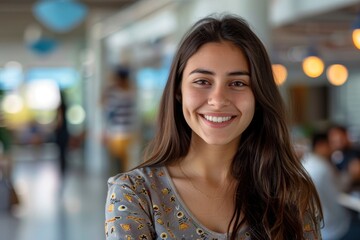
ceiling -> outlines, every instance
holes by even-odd
[[[328,63],[341,63],[358,67],[360,59],[360,50],[356,49],[352,41],[352,27],[356,19],[360,12],[360,3],[358,3],[331,11],[318,14],[314,16],[308,16],[296,21],[274,29],[272,33],[273,39],[275,58],[279,61],[288,64],[297,64],[304,56],[308,54],[309,46],[315,49],[318,54]]]
[[[313,16],[308,16],[291,23],[273,29],[272,36],[273,49],[272,54],[275,59],[288,65],[294,64],[298,64],[300,60],[307,51],[308,46],[312,46],[316,48],[320,55],[328,62],[341,62],[345,64],[352,64],[357,67],[357,65],[360,60],[360,51],[353,46],[351,38],[351,27],[360,9],[360,3],[338,9]],[[39,24],[33,15],[31,9],[36,0],[0,0],[0,41],[4,39],[23,39],[25,29],[30,25],[35,23]],[[108,16],[138,1],[139,0],[78,0],[89,7],[89,14],[97,14],[104,17]],[[65,34],[58,34],[60,38],[65,37],[83,35],[85,32],[85,23],[70,32]],[[55,34],[50,32],[43,28],[44,33]]]
[[[34,4],[39,1],[33,0],[0,0],[0,39],[8,39],[23,38],[24,32],[27,27],[32,24],[40,24],[35,18],[32,13],[32,8]],[[100,13],[104,17],[109,15],[136,2],[138,0],[77,0],[86,5],[89,10],[89,14],[93,14]],[[59,37],[67,37],[70,35],[76,35],[83,34],[85,29],[85,24],[83,23],[75,29],[65,34],[59,34]],[[42,30],[47,33],[51,33],[45,28]]]

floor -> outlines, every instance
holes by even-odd
[[[6,212],[0,212],[0,240],[67,240],[104,239],[104,206],[107,188],[106,183],[107,176],[89,174],[84,170],[82,161],[81,154],[72,154],[72,164],[66,176],[62,179],[58,172],[56,157],[56,148],[52,145],[48,145],[40,148],[28,147],[19,147],[14,150],[13,157],[15,163],[13,169],[13,174],[12,179],[20,199],[20,205],[13,210],[11,214]]]

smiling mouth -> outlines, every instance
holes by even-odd
[[[202,115],[205,119],[211,122],[217,123],[221,123],[229,121],[236,116],[214,116],[206,115]]]

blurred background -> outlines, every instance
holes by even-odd
[[[58,240],[103,239],[104,206],[107,188],[106,182],[109,176],[137,165],[141,160],[142,150],[153,135],[157,106],[164,86],[175,49],[185,31],[198,19],[214,12],[227,12],[237,14],[245,18],[267,47],[271,58],[276,79],[289,111],[289,123],[294,141],[302,152],[309,150],[309,145],[312,133],[319,130],[326,130],[331,124],[340,124],[347,127],[350,144],[358,145],[360,137],[360,0],[221,0],[0,0],[0,217],[0,240],[30,240],[35,239]]]

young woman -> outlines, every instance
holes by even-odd
[[[286,125],[283,102],[274,81],[269,58],[261,42],[244,20],[235,16],[227,15],[219,18],[208,17],[197,22],[183,39],[176,53],[160,105],[157,134],[148,149],[145,162],[136,169],[110,178],[106,209],[105,233],[108,240],[123,239],[295,239],[320,239],[319,224],[321,217],[321,208],[316,191],[310,179],[303,169],[292,148]]]

